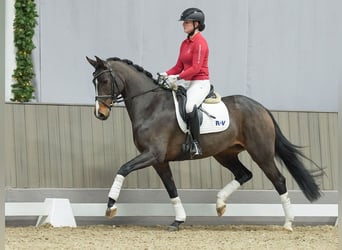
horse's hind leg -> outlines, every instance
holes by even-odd
[[[252,174],[239,160],[237,154],[235,155],[220,154],[213,157],[219,162],[219,163],[232,172],[235,178],[229,183],[221,190],[218,192],[217,197],[216,208],[218,216],[222,216],[225,212],[226,208],[226,202],[229,196],[243,184],[252,178]]]
[[[168,227],[169,231],[178,231],[179,229],[179,225],[185,222],[186,216],[186,214],[180,199],[178,196],[177,188],[176,187],[169,164],[170,163],[163,163],[161,164],[153,165],[154,168],[160,177],[168,193],[175,212],[175,219],[173,223]]]
[[[267,162],[261,163],[260,163],[262,167],[261,167],[263,171],[268,178],[273,184],[277,191],[280,196],[281,201],[283,208],[285,216],[285,220],[284,227],[286,230],[293,231],[292,227],[292,223],[294,220],[294,216],[291,203],[289,198],[288,195],[286,185],[286,180],[285,178],[280,172],[276,166],[276,165],[273,158]]]
[[[272,183],[280,196],[280,198],[284,212],[285,216],[285,220],[284,227],[286,230],[293,231],[292,227],[292,223],[294,220],[294,216],[291,203],[289,198],[288,195],[286,185],[286,180],[285,178],[278,169],[274,161],[274,157],[264,158],[266,159],[260,159],[259,157],[251,155],[253,159],[260,167],[263,171],[267,177]]]

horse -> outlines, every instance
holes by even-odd
[[[93,80],[95,91],[95,100],[94,115],[101,120],[106,120],[109,116],[113,103],[124,102],[132,125],[134,143],[140,153],[134,158],[121,166],[117,172],[108,195],[107,207],[105,215],[110,218],[114,217],[118,211],[116,205],[125,177],[134,171],[151,166],[155,169],[167,191],[175,213],[175,219],[168,227],[169,231],[179,230],[180,225],[186,221],[186,214],[177,190],[170,167],[169,162],[176,161],[191,160],[190,156],[184,153],[181,148],[187,136],[180,129],[176,119],[174,102],[171,90],[167,90],[161,86],[151,73],[129,60],[115,57],[104,60],[95,56],[96,61],[86,57],[87,61],[94,67]],[[275,159],[278,158],[286,167],[308,200],[312,202],[318,199],[321,195],[320,189],[313,176],[305,167],[301,158],[305,157],[298,146],[293,144],[284,136],[270,111],[262,105],[251,98],[242,95],[222,96],[222,101],[229,110],[230,126],[225,131],[200,135],[200,144],[202,148],[202,154],[198,159],[212,156],[225,168],[232,172],[235,178],[218,192],[216,204],[217,215],[221,216],[225,213],[227,198],[242,185],[251,179],[253,175],[239,160],[238,155],[243,151],[247,151],[250,156],[272,183],[279,195],[286,219],[283,226],[286,230],[293,231],[292,224],[294,220],[294,215],[287,189],[285,178],[276,166]]]

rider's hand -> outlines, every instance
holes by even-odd
[[[173,83],[178,81],[179,79],[180,81],[179,75],[170,75],[167,77],[170,83]]]
[[[177,90],[178,86],[177,82],[180,78],[179,79],[179,75],[170,75],[167,77],[168,83],[171,89],[176,90]]]
[[[160,72],[162,73],[157,73],[158,75],[163,77],[167,77],[167,73],[165,72]]]
[[[158,73],[160,72],[157,73],[158,79],[158,84],[164,86],[168,84],[167,82],[168,80],[167,73],[165,72]]]

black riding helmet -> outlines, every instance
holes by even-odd
[[[198,26],[199,31],[203,31],[205,29],[205,25],[204,23],[205,19],[205,15],[204,14],[200,9],[196,8],[189,8],[185,10],[184,10],[181,15],[179,21],[195,21],[199,22],[199,28]]]

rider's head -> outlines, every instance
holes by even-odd
[[[198,31],[203,31],[205,28],[205,23],[204,25],[205,18],[204,14],[200,9],[196,8],[189,8],[185,10],[184,10],[181,15],[179,21],[182,21],[187,22],[191,21],[193,26],[193,30],[188,34],[191,36],[194,34],[196,29],[200,30]]]

